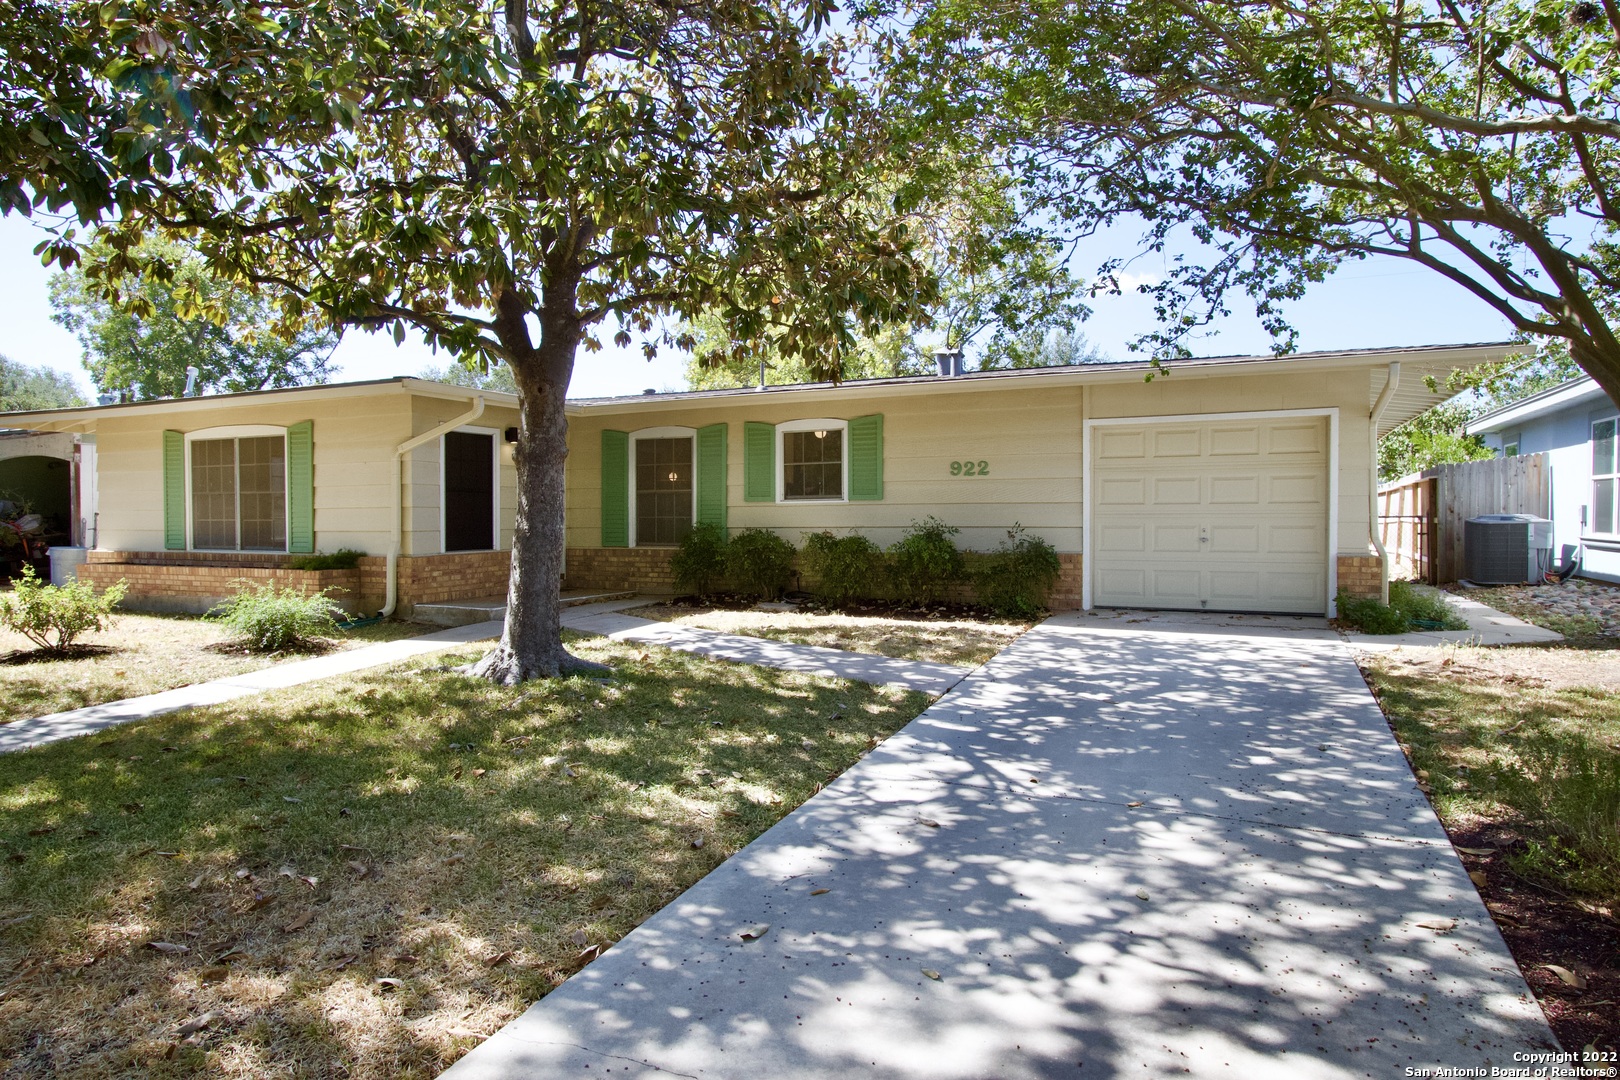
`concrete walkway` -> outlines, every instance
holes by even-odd
[[[1553,1049],[1551,1032],[1405,762],[1345,646],[1320,620],[1121,613],[1059,616],[1032,630],[857,765],[449,1070],[451,1080],[572,1077],[861,1078],[917,1080],[1131,1077],[1332,1078],[1403,1076],[1407,1068],[1512,1066],[1514,1052]]]
[[[302,661],[285,662],[258,671],[156,693],[0,725],[0,753],[16,751],[186,709],[211,706],[252,695],[381,666],[474,642],[498,638],[504,629],[502,619],[449,628],[415,637],[338,652]],[[898,685],[938,695],[960,682],[971,669],[893,659],[825,648],[781,643],[642,619],[617,613],[650,602],[644,598],[608,601],[565,609],[561,623],[568,629],[691,652],[707,657],[873,683]]]
[[[501,622],[485,622],[332,653],[302,661],[285,662],[253,672],[161,692],[23,720],[0,726],[0,753],[12,752],[64,739],[90,734],[119,724],[148,719],[185,709],[209,706],[260,693],[285,688],[392,663],[501,635]]]
[[[1353,647],[1370,651],[1383,651],[1404,646],[1433,646],[1451,644],[1494,646],[1553,643],[1564,640],[1562,634],[1530,623],[1497,610],[1465,596],[1436,589],[1425,589],[1436,594],[1468,624],[1468,629],[1460,631],[1417,631],[1396,635],[1370,635],[1347,631],[1345,636]]]
[[[606,636],[612,639],[659,645],[716,659],[917,690],[938,696],[952,688],[971,672],[971,668],[899,659],[828,648],[788,643],[640,618],[623,612],[625,608],[648,604],[647,598],[631,601],[620,601],[564,612],[562,623],[567,628]]]

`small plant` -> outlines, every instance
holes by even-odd
[[[997,550],[984,556],[974,570],[973,581],[979,600],[997,614],[1006,616],[1031,617],[1043,611],[1050,592],[1061,575],[1061,563],[1053,546],[1040,537],[1028,535],[1020,524],[1015,523]]]
[[[1600,897],[1606,905],[1620,898],[1620,835],[1614,826],[1620,818],[1620,755],[1602,742],[1573,732],[1537,733],[1522,740],[1510,758],[1494,763],[1487,775],[1494,796],[1515,809],[1541,836],[1530,839],[1523,851],[1511,857],[1512,868],[1525,876]]]
[[[681,541],[671,561],[671,568],[677,586],[703,597],[709,593],[713,584],[725,576],[728,541],[726,531],[715,523],[699,523],[692,528]]]
[[[805,567],[814,577],[818,594],[834,605],[843,605],[853,599],[874,596],[875,586],[883,577],[883,554],[880,548],[869,539],[859,534],[839,537],[828,531],[808,534],[803,550]]]
[[[1368,634],[1380,635],[1405,633],[1414,629],[1435,630],[1466,630],[1468,625],[1438,596],[1420,591],[1408,582],[1398,581],[1390,584],[1390,602],[1387,606],[1374,598],[1354,598],[1341,589],[1338,595],[1339,619],[1352,628]]]
[[[725,564],[727,575],[739,592],[765,599],[775,598],[784,590],[791,576],[795,552],[791,543],[771,531],[757,528],[743,530],[731,539],[726,549]]]
[[[891,579],[901,599],[915,603],[928,603],[940,600],[950,585],[964,577],[964,565],[962,555],[951,538],[960,532],[956,527],[948,525],[936,517],[930,516],[920,521],[914,520],[901,539],[889,548]]]
[[[109,588],[98,597],[89,582],[76,582],[61,586],[46,584],[39,579],[31,566],[25,566],[11,593],[0,594],[0,625],[20,634],[44,651],[57,652],[65,650],[84,634],[106,629],[112,618],[112,609],[123,599],[128,585],[122,580]]]
[[[210,611],[209,616],[234,631],[251,650],[261,652],[273,652],[312,647],[320,638],[337,635],[338,628],[333,618],[334,604],[326,589],[309,594],[291,586],[280,588],[269,582],[255,586],[242,581],[242,590]]]
[[[296,570],[309,571],[352,569],[358,566],[359,560],[365,553],[352,549],[340,549],[329,554],[318,554],[296,557],[289,560],[289,567]]]

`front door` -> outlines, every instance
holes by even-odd
[[[469,432],[452,432],[444,435],[444,531],[446,552],[490,550],[494,548],[495,448],[494,435]]]

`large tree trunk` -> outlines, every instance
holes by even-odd
[[[560,620],[560,587],[564,547],[564,467],[567,454],[565,397],[580,336],[576,325],[546,321],[540,346],[512,363],[519,394],[520,432],[515,451],[517,501],[505,626],[499,646],[471,667],[468,672],[506,685],[583,670],[602,672],[607,668],[572,656],[562,646]]]

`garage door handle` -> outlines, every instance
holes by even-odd
[[[1209,542],[1209,537],[1205,536],[1201,536],[1199,539],[1201,543],[1205,543]]]

